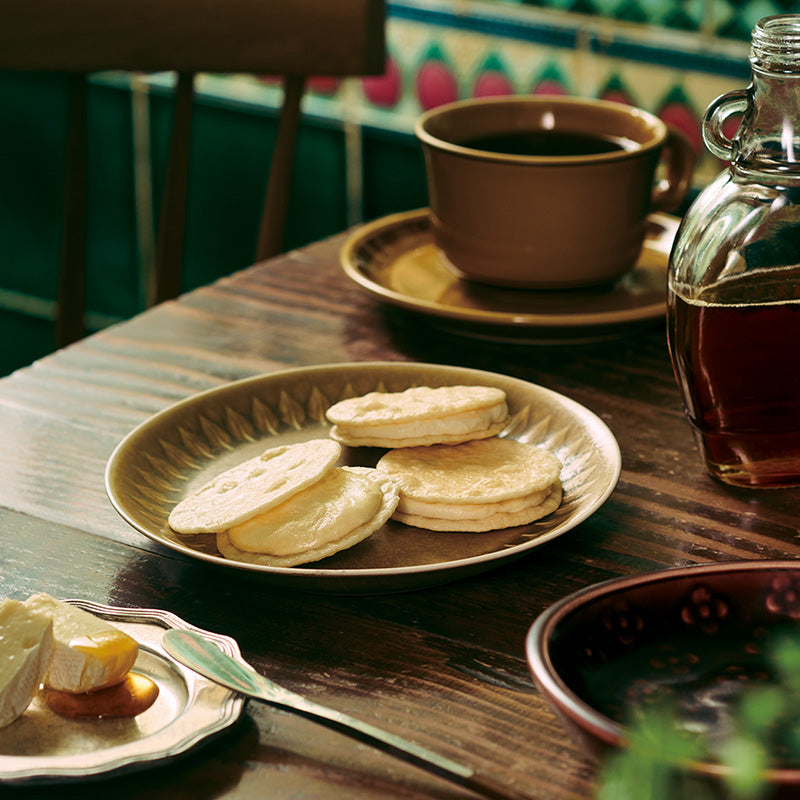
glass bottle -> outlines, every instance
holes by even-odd
[[[686,414],[696,433],[709,472],[718,479],[737,486],[770,487],[800,485],[800,15],[780,15],[761,19],[753,30],[750,56],[751,78],[748,88],[724,94],[710,105],[703,120],[703,137],[709,151],[730,165],[702,191],[688,211],[678,231],[670,259],[669,284],[669,347]],[[735,113],[743,116],[734,137],[726,137],[724,125]]]

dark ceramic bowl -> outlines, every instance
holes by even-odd
[[[800,561],[746,561],[685,567],[608,581],[577,592],[552,605],[537,618],[526,639],[526,655],[536,685],[589,755],[598,759],[626,743],[626,722],[655,699],[673,702],[680,726],[719,735],[730,720],[729,712],[744,687],[771,679],[771,663],[765,652],[773,634],[788,630],[800,638]],[[794,796],[800,796],[800,762],[788,762],[764,775],[770,783],[793,788]],[[715,763],[698,763],[694,769],[715,779],[726,771]]]

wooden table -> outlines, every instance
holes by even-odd
[[[336,237],[251,268],[78,343],[0,381],[0,572],[3,593],[20,598],[37,591],[122,606],[165,608],[197,626],[236,637],[247,660],[287,686],[456,759],[464,759],[532,798],[562,800],[592,797],[595,773],[534,687],[523,655],[524,636],[537,614],[560,597],[603,579],[693,563],[800,555],[800,492],[733,490],[707,477],[680,409],[661,324],[603,343],[562,346],[491,344],[445,334],[420,317],[383,307],[343,275],[337,261],[343,237]],[[618,438],[623,461],[620,484],[601,510],[570,533],[535,550],[527,557],[475,577],[420,591],[366,597],[317,595],[267,587],[260,577],[187,558],[144,537],[119,518],[104,493],[104,466],[115,445],[136,425],[177,400],[239,378],[295,366],[368,360],[414,360],[483,368],[522,378],[565,394],[601,416]],[[250,702],[241,721],[220,737],[173,761],[92,785],[115,798],[467,798],[471,793],[285,711]],[[4,798],[85,797],[85,784],[52,787],[2,787]]]

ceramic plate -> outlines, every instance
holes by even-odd
[[[201,741],[233,724],[241,714],[244,704],[241,696],[202,677],[173,660],[161,647],[162,632],[168,628],[199,630],[169,612],[146,609],[123,609],[77,600],[67,601],[109,621],[139,642],[140,649],[134,670],[157,682],[159,694],[155,704],[133,719],[66,719],[54,713],[37,697],[21,717],[0,730],[0,783],[42,783],[84,779],[88,776],[126,771],[164,760],[184,752]],[[199,632],[241,661],[238,645],[234,639],[205,631]]]
[[[440,325],[462,334],[488,339],[541,343],[568,341],[592,341],[621,335],[634,325],[663,318],[666,310],[666,278],[670,250],[679,222],[677,218],[662,213],[649,216],[646,240],[638,263],[633,271],[609,287],[588,290],[552,291],[500,288],[467,281],[458,277],[448,265],[447,259],[434,243],[427,208],[382,218],[358,229],[346,240],[339,257],[346,274],[369,293],[385,302],[427,315]]]
[[[396,591],[440,583],[497,566],[567,532],[599,508],[616,485],[621,465],[618,443],[603,422],[579,404],[546,388],[489,372],[429,364],[376,362],[300,368],[239,381],[191,397],[161,412],[132,431],[116,448],[106,467],[106,488],[114,507],[133,526],[156,541],[193,558],[230,568],[260,572],[274,583],[320,591],[350,593]],[[226,559],[217,552],[214,534],[182,536],[168,528],[168,515],[176,503],[224,470],[273,446],[328,436],[327,408],[336,401],[376,390],[399,391],[415,385],[461,385],[466,384],[498,385],[507,395],[512,419],[502,435],[549,448],[563,461],[564,498],[560,509],[534,524],[486,533],[433,533],[392,521],[357,546],[316,563],[287,568],[253,565]],[[383,452],[375,448],[343,448],[343,464],[373,466]]]

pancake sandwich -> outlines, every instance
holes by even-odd
[[[396,484],[385,474],[369,467],[335,467],[342,447],[332,439],[314,439],[306,442],[269,449],[257,457],[229,469],[179,503],[169,516],[169,525],[180,534],[214,532],[219,552],[228,559],[269,566],[288,567],[319,560],[361,542],[381,527],[391,517],[399,498]]]
[[[499,388],[483,386],[448,386],[435,388],[419,385],[400,392],[371,392],[362,396],[345,399],[331,406],[325,414],[333,426],[330,432],[332,438],[345,445],[393,448],[457,443],[494,436],[503,430],[508,421],[508,411],[505,392]]]

